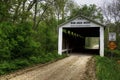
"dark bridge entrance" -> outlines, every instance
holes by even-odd
[[[79,52],[86,53],[97,53],[101,55],[102,56],[104,56],[104,27],[99,23],[95,22],[95,23],[92,21],[82,17],[83,18],[79,17],[77,17],[59,26],[59,32],[58,47],[58,53],[61,54],[65,52],[68,53],[72,53],[70,52],[75,53],[73,52],[77,53],[81,53]],[[87,38],[95,38],[93,37],[98,38],[98,43],[95,47],[97,46],[99,48],[91,48],[91,49],[86,47],[86,43],[89,43],[89,39],[87,42]],[[90,43],[93,44],[94,44],[94,42]]]
[[[63,52],[65,52],[65,49],[69,49],[67,48],[71,49],[67,51],[69,52],[76,53],[82,53],[80,52],[85,53],[89,53],[87,52],[94,54],[99,54],[99,48],[95,48],[97,47],[93,48],[94,47],[89,48],[86,47],[86,43],[88,43],[87,44],[91,42],[86,42],[86,37],[87,39],[89,37],[90,40],[90,37],[94,37],[98,37],[99,40],[99,34],[100,36],[99,32],[100,28],[98,27],[91,28],[87,27],[89,28],[63,28],[63,44],[62,42],[63,46],[62,45],[63,49]],[[91,43],[91,45],[94,45],[94,43]],[[88,39],[87,41],[89,41]],[[98,43],[97,45],[99,45]]]

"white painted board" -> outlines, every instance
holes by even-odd
[[[114,32],[109,32],[109,41],[116,41],[116,33]]]

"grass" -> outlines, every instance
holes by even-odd
[[[119,65],[115,59],[111,59],[106,57],[101,57],[97,56],[95,57],[96,61],[96,73],[98,80],[120,80],[120,63]]]
[[[61,56],[55,53],[54,54],[50,53],[46,54],[45,56],[45,54],[41,56],[32,56],[28,58],[22,58],[13,60],[5,61],[1,61],[0,64],[0,75],[2,75],[10,73],[15,71],[19,69],[25,68],[26,67],[31,66],[35,64],[42,64],[52,61],[57,60],[63,58],[67,56],[66,54],[61,55]]]

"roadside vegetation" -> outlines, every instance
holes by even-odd
[[[105,56],[103,57],[97,56],[95,57],[96,69],[96,75],[98,80],[120,80],[120,50],[119,49],[111,50],[107,48],[105,50]]]
[[[28,58],[20,58],[8,61],[4,61],[0,63],[0,75],[7,74],[15,71],[21,69],[25,68],[29,66],[31,66],[37,64],[42,64],[53,61],[61,59],[66,57],[68,55],[61,55],[61,56],[56,53],[47,53],[46,55],[36,56],[32,56]]]
[[[97,56],[96,58],[95,56],[96,64],[96,71],[97,79],[100,80],[119,80],[120,78],[120,63],[117,63],[117,61],[113,59],[111,59],[107,57],[101,57]]]

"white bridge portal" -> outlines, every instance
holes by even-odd
[[[59,24],[58,30],[59,28],[58,39],[58,54],[60,54],[60,56],[63,52],[67,51],[65,52],[71,52],[77,50],[75,51],[80,51],[84,50],[85,44],[85,38],[88,37],[99,37],[99,52],[100,56],[104,56],[104,27],[106,27],[102,24],[98,22],[87,18],[83,16],[78,16],[74,18],[60,25]]]

